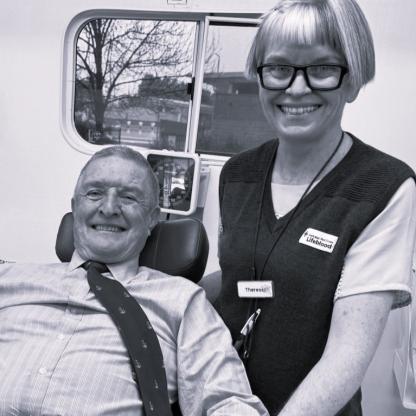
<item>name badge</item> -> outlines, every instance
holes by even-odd
[[[302,235],[299,240],[299,243],[304,244],[319,250],[327,252],[332,253],[333,250],[337,242],[338,238],[337,236],[326,233],[312,228],[308,228]]]
[[[266,281],[260,280],[262,281],[241,281],[237,282],[238,294],[240,298],[274,298],[274,290],[273,281]]]

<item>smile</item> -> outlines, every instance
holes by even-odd
[[[294,106],[280,105],[279,108],[284,114],[291,115],[301,115],[310,113],[315,111],[320,107],[319,105],[299,106]]]
[[[100,224],[96,225],[93,225],[92,228],[93,228],[97,231],[116,232],[120,232],[125,231],[125,229],[121,227],[114,225],[109,225]]]

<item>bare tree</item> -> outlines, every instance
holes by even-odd
[[[92,116],[95,123],[95,129],[99,134],[103,132],[105,112],[109,105],[126,97],[137,94],[138,86],[142,79],[150,74],[156,78],[170,76],[182,77],[189,75],[192,61],[195,24],[174,21],[152,20],[129,20],[107,18],[92,20],[86,23],[80,32],[76,47],[76,75],[75,110],[86,112]]]
[[[220,66],[220,58],[222,50],[220,45],[220,41],[219,36],[217,31],[210,32],[210,36],[205,53],[204,67],[204,71],[207,73],[211,72],[212,73],[219,73],[221,69]]]

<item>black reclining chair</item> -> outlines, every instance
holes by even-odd
[[[209,247],[207,235],[203,224],[198,220],[191,218],[186,218],[177,220],[165,221],[160,221],[152,231],[140,256],[140,265],[149,267],[166,273],[171,275],[182,276],[196,283],[202,278],[206,265]],[[71,212],[64,215],[59,228],[55,248],[58,258],[63,262],[70,262],[74,250],[73,229],[73,217]]]

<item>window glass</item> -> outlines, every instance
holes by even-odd
[[[188,85],[192,79],[193,60],[196,26],[196,22],[164,20],[137,20],[106,18],[100,18],[88,21],[81,29],[76,42],[76,52],[74,120],[78,134],[86,141],[96,144],[126,144],[155,149],[185,150],[185,145],[190,98]]]
[[[244,74],[245,68],[245,63],[251,43],[256,31],[255,26],[248,26],[234,25],[225,23],[211,22],[209,29],[205,59],[203,87],[199,120],[196,151],[202,153],[225,155],[230,155],[260,144],[274,137],[273,132],[264,117],[259,103],[257,82],[246,78]]]

